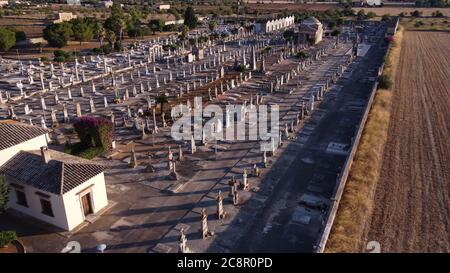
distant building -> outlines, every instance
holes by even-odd
[[[113,1],[109,0],[104,0],[106,1],[102,1],[98,2],[98,6],[104,8],[109,8],[113,6]]]
[[[58,23],[67,22],[65,21],[70,21],[77,18],[78,17],[70,12],[64,12],[62,13],[58,13],[57,16],[57,20],[56,18],[53,22],[54,24]]]
[[[184,24],[184,19],[179,19],[181,20],[174,20],[166,21],[165,20],[164,25],[173,25],[180,24]]]
[[[309,17],[302,21],[299,27],[299,31],[296,34],[295,40],[299,43],[303,43],[308,42],[312,44],[316,44],[322,41],[323,33],[323,26],[321,22],[317,19],[314,17]]]
[[[155,4],[154,7],[157,10],[166,10],[170,9],[171,5],[170,7],[170,4]]]
[[[81,0],[66,0],[66,3],[69,5],[81,5]]]
[[[0,1],[0,7],[3,7],[9,4],[9,1]]]
[[[290,17],[279,18],[281,19],[269,20],[264,22],[260,22],[255,24],[255,32],[258,33],[268,33],[285,29],[292,27],[294,27],[295,23],[295,21],[294,16],[288,16]]]

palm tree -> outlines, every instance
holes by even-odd
[[[115,31],[109,30],[106,33],[106,38],[111,46],[113,46],[116,41],[116,36],[114,32]]]
[[[101,23],[98,23],[96,26],[96,37],[97,37],[99,41],[101,46],[103,46],[103,42],[106,37],[106,33],[107,34],[105,29]]]
[[[124,30],[126,27],[126,21],[122,18],[120,18],[119,21],[119,41],[122,41],[123,39],[123,34]]]
[[[161,95],[156,96],[155,100],[157,104],[160,104],[161,106],[161,114],[162,116],[164,104],[167,103],[168,103],[168,99],[166,95],[165,94],[161,94]]]

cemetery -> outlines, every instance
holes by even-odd
[[[108,203],[100,214],[84,210],[85,221],[78,226],[59,230],[44,223],[33,225],[35,219],[11,221],[11,226],[28,224],[30,229],[44,230],[42,238],[50,243],[40,244],[32,239],[25,242],[34,252],[60,252],[70,240],[80,242],[83,252],[95,252],[98,244],[106,244],[106,252],[186,253],[248,251],[241,243],[249,236],[264,245],[266,239],[251,235],[265,224],[258,227],[258,219],[272,221],[260,214],[272,208],[271,193],[278,194],[277,187],[283,189],[284,177],[303,179],[292,164],[301,158],[316,179],[321,173],[324,182],[301,188],[302,201],[293,218],[300,227],[305,244],[297,245],[299,251],[314,251],[332,201],[329,196],[336,183],[336,174],[342,166],[352,144],[352,138],[368,100],[371,84],[375,82],[385,49],[383,42],[386,26],[379,22],[356,26],[351,22],[339,36],[324,36],[318,19],[310,18],[306,21],[308,37],[289,41],[282,36],[286,28],[296,28],[293,17],[287,17],[284,22],[268,27],[266,31],[242,30],[221,40],[199,40],[196,31],[189,34],[195,41],[194,46],[186,43],[174,50],[169,46],[177,42],[177,35],[137,41],[112,54],[76,56],[73,62],[55,63],[39,59],[17,60],[2,58],[0,62],[0,118],[9,121],[46,129],[48,146],[60,157],[62,152],[84,158],[83,162],[103,166]],[[270,129],[277,132],[269,142],[252,138],[251,132],[259,126],[250,119],[251,113],[268,108]],[[180,140],[173,138],[174,125],[184,119],[189,121],[189,135]],[[191,118],[191,114],[211,106],[221,109],[221,116],[203,115]],[[326,160],[311,159],[304,155],[318,149]],[[222,137],[231,130],[233,137],[244,136],[244,140],[235,140]],[[274,109],[279,109],[279,120],[272,120]],[[326,152],[329,145],[335,150],[340,152]],[[238,109],[235,113],[228,110],[231,105]],[[317,136],[316,130],[323,130],[322,138]],[[235,127],[236,122],[244,124],[242,128]],[[366,59],[364,55],[371,55],[374,61]],[[329,120],[340,117],[335,123]]]

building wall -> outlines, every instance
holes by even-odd
[[[83,209],[81,201],[81,197],[88,192],[92,193],[91,194],[91,198],[93,213],[97,212],[103,208],[108,204],[105,182],[104,173],[101,173],[63,195],[63,199],[65,210],[67,213],[67,219],[68,231],[74,228],[83,222],[85,217],[84,216]]]
[[[28,207],[17,204],[17,200],[15,188],[11,186],[11,190],[9,196],[8,207],[16,210],[40,220],[61,228],[68,231],[68,227],[66,219],[66,212],[64,209],[64,205],[62,196],[57,195],[39,190],[33,187],[26,185],[22,185],[24,186],[23,190],[25,193]],[[35,193],[40,192],[50,196],[49,199],[52,205],[52,210],[55,217],[48,216],[42,213],[41,209],[40,196]],[[11,177],[7,176],[6,181],[8,184],[17,182]]]
[[[170,9],[170,4],[159,4],[161,5],[157,5],[156,8],[159,10],[166,10]]]
[[[19,183],[11,177],[6,177],[6,182],[9,184],[14,183],[23,186],[27,201],[28,207],[17,204],[17,199],[15,189],[15,187],[11,186],[10,198],[7,206],[30,216],[58,227],[69,231],[81,224],[85,220],[81,200],[81,196],[90,191],[93,213],[96,213],[105,207],[108,203],[105,182],[103,173],[101,173],[63,195],[57,195],[39,190],[33,187]],[[48,216],[42,213],[41,209],[40,196],[36,194],[37,191],[50,196],[49,200],[51,203],[54,217]]]
[[[44,134],[40,136],[19,144],[0,151],[0,166],[2,165],[10,159],[20,151],[39,150],[43,146],[47,146],[47,139],[45,134]]]
[[[315,40],[316,45],[318,43],[321,41],[322,41],[323,33],[323,28],[321,27],[319,27],[316,33]]]
[[[295,23],[295,19],[293,15],[288,17],[282,18],[275,20],[270,20],[264,23],[259,23],[255,24],[255,32],[259,33],[262,32],[268,33],[271,32],[281,30],[286,28],[293,27]]]

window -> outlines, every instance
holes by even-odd
[[[42,213],[49,216],[54,217],[54,215],[52,209],[51,202],[48,200],[44,199],[40,199],[42,211]]]
[[[24,191],[20,189],[15,188],[17,189],[15,189],[17,200],[17,204],[22,205],[20,206],[28,207],[26,196]]]

